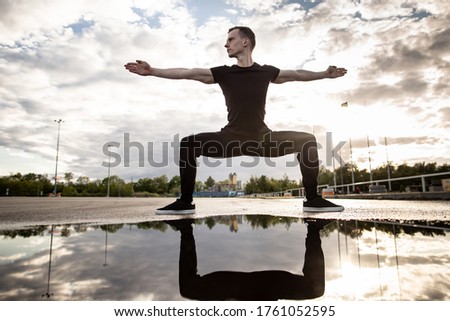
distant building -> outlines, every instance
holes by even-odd
[[[235,173],[230,173],[228,179],[226,180],[221,181],[215,184],[210,190],[210,191],[217,192],[232,191],[236,191],[238,182],[237,179],[237,174]]]
[[[196,193],[196,195],[201,196],[211,195],[218,196],[226,196],[224,195],[232,196],[243,195],[243,193],[238,193],[238,191],[242,191],[242,181],[238,181],[236,173],[230,173],[227,180],[220,181],[215,183],[215,185],[207,189],[207,191]]]
[[[235,173],[230,173],[229,176],[229,181],[231,185],[237,185],[237,174]]]

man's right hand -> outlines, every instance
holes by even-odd
[[[136,62],[130,62],[125,65],[125,68],[129,71],[133,73],[135,73],[142,76],[147,76],[152,74],[152,69],[150,65],[146,62],[141,60],[136,60]]]

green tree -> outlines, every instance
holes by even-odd
[[[258,178],[257,177],[252,175],[249,180],[245,185],[245,193],[248,194],[260,193],[260,192],[257,185]]]
[[[115,175],[108,177],[104,178],[101,182],[101,189],[100,189],[102,194],[107,195],[108,183],[109,180],[110,190],[109,196],[115,196],[115,197],[119,196],[123,196],[122,194],[122,190],[126,184],[125,183],[123,179],[116,175]]]
[[[64,179],[66,180],[67,184],[68,185],[74,177],[74,174],[71,172],[66,172],[64,175]]]
[[[204,184],[207,189],[212,188],[215,184],[216,183],[214,179],[210,176],[209,176],[205,182],[205,184]]]
[[[173,195],[176,195],[181,192],[180,191],[181,184],[181,180],[180,176],[176,175],[177,176],[173,176],[169,182],[168,186],[169,190],[169,193]]]
[[[202,191],[204,190],[204,186],[205,186],[203,182],[199,181],[196,181],[195,186],[195,191],[200,192],[198,191]]]
[[[277,190],[279,190],[283,191],[300,187],[299,183],[293,181],[288,178],[287,174],[284,174],[282,179],[278,180],[278,186]]]
[[[320,166],[319,170],[318,181],[318,185],[333,185],[333,173],[324,166]]]
[[[162,195],[168,193],[169,189],[169,183],[168,179],[166,175],[162,175],[153,179],[155,187],[156,187],[156,193]]]
[[[62,193],[63,196],[78,196],[78,192],[75,186],[71,185],[68,185],[64,186]]]

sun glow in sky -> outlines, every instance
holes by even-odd
[[[450,56],[449,1],[443,0],[422,2],[398,1],[357,1],[217,0],[213,1],[181,0],[87,1],[36,0],[30,4],[19,1],[1,1],[0,42],[0,118],[0,176],[16,172],[54,173],[57,129],[54,119],[62,119],[59,171],[101,179],[107,175],[107,169],[100,164],[108,158],[103,147],[110,142],[119,142],[122,147],[112,151],[124,156],[124,134],[145,147],[145,155],[139,155],[137,148],[130,148],[130,167],[123,164],[113,168],[113,173],[128,181],[132,178],[178,175],[172,148],[165,156],[164,145],[191,133],[220,130],[226,123],[226,108],[219,86],[141,77],[125,72],[123,64],[142,58],[156,67],[212,67],[236,62],[227,57],[224,45],[228,28],[237,25],[249,25],[258,37],[253,59],[260,64],[269,64],[285,69],[324,70],[329,64],[347,68],[348,73],[344,78],[303,83],[271,85],[268,92],[266,122],[272,130],[314,131],[323,146],[327,132],[332,132],[334,144],[347,141],[341,152],[345,161],[350,161],[349,142],[351,138],[353,158],[359,168],[368,168],[367,136],[371,146],[372,167],[386,163],[387,157],[395,164],[422,162],[449,162],[450,90]],[[257,168],[242,168],[240,159],[212,168],[201,164],[197,179],[204,180],[210,175],[221,181],[234,171],[244,182],[251,174],[281,177],[286,172],[293,180],[298,174],[298,167],[285,167],[287,158],[281,158],[272,167],[260,161]],[[147,162],[148,142],[153,143],[152,159],[169,159],[167,166],[153,167]],[[145,166],[139,166],[139,156],[144,157]],[[327,158],[323,147],[320,157]],[[348,101],[348,108],[340,106]]]

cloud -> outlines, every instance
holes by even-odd
[[[56,127],[53,119],[65,119],[61,129],[61,170],[82,173],[91,177],[104,177],[104,169],[100,165],[105,157],[101,148],[108,141],[122,141],[125,132],[141,143],[170,141],[177,133],[181,137],[196,132],[220,130],[226,123],[226,109],[220,88],[187,81],[173,81],[135,76],[123,70],[123,64],[134,59],[144,59],[156,67],[208,67],[235,63],[228,59],[223,47],[228,27],[239,24],[248,24],[255,30],[257,37],[255,60],[285,69],[299,68],[321,70],[332,64],[344,66],[350,71],[343,79],[270,86],[267,107],[267,123],[275,129],[312,130],[313,124],[319,134],[331,130],[336,138],[354,136],[354,141],[363,140],[367,133],[374,139],[383,136],[421,138],[421,148],[433,150],[440,146],[444,154],[434,156],[442,162],[449,147],[442,139],[448,132],[448,91],[450,63],[448,59],[449,45],[448,13],[450,6],[445,0],[424,3],[384,2],[318,1],[313,5],[302,1],[227,1],[208,8],[195,0],[147,1],[76,1],[37,0],[31,5],[21,1],[1,2],[2,20],[0,24],[0,72],[2,76],[0,91],[0,147],[5,155],[26,153],[48,161],[38,168],[47,166],[52,173],[56,139]],[[119,168],[122,175],[147,176],[151,173],[164,173],[162,168]],[[199,171],[199,180],[205,175],[227,176],[226,169]],[[2,168],[4,174],[26,168],[17,161],[17,168]],[[401,161],[419,158],[421,154],[406,153]],[[349,102],[348,112],[337,108],[343,100]],[[178,173],[174,163],[166,172]],[[411,141],[397,140],[405,146],[411,146]],[[163,152],[157,149],[155,159]],[[252,169],[241,169],[249,175]],[[391,115],[387,121],[381,115]]]
[[[429,145],[427,144],[433,145],[440,142],[440,138],[425,136],[421,136],[423,137],[390,137],[388,141],[390,146],[391,145],[396,145],[394,144],[403,145],[412,144],[425,145]],[[384,140],[380,139],[377,143],[381,145],[384,144]]]
[[[450,124],[450,107],[442,107],[438,112],[441,116],[442,123],[446,126],[448,127]]]

